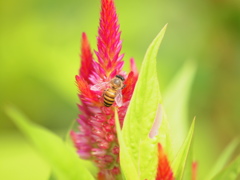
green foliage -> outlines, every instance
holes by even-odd
[[[159,131],[158,137],[156,138],[158,138],[158,142],[160,142],[162,146],[163,146],[166,153],[168,157],[168,160],[171,160],[172,158],[173,151],[172,144],[172,140],[170,132],[170,128],[171,129],[169,125],[169,121],[168,121],[166,113],[163,111],[166,110],[162,107],[161,107],[163,112],[162,113],[161,125]]]
[[[239,144],[239,140],[238,138],[234,140],[224,149],[224,150],[222,154],[220,155],[219,159],[218,159],[208,175],[206,179],[210,180],[211,179],[223,169],[226,164],[230,159],[235,150]]]
[[[196,71],[196,67],[195,63],[191,61],[187,61],[175,76],[168,87],[163,97],[163,102],[165,110],[166,110],[167,118],[168,119],[171,132],[171,137],[173,153],[173,156],[175,156],[184,140],[187,134],[188,121],[188,102],[191,88]]]
[[[116,109],[115,110],[115,122],[117,131],[118,139],[120,147],[120,162],[121,168],[125,178],[130,180],[131,179],[139,180],[139,176],[137,172],[136,168],[133,163],[133,161],[128,151],[124,141],[120,127],[120,125],[118,115]]]
[[[213,180],[236,180],[237,178],[240,174],[240,156],[238,157],[236,157],[238,158],[234,160],[236,161],[234,161],[226,168],[214,177]]]
[[[123,139],[126,145],[128,151],[133,160],[134,165],[139,171],[140,179],[154,179],[156,167],[157,167],[157,158],[156,140],[151,140],[148,136],[156,115],[156,113],[159,103],[161,103],[161,98],[158,81],[156,69],[156,58],[159,47],[164,35],[166,29],[166,25],[160,32],[151,44],[148,49],[144,58],[140,73],[139,78],[137,83],[125,118],[123,127],[122,132]]]
[[[53,173],[59,180],[80,179],[85,179],[92,180],[94,179],[88,170],[84,167],[84,162],[80,160],[76,153],[74,153],[70,147],[65,144],[61,139],[49,131],[37,125],[30,122],[27,117],[26,117],[20,112],[16,109],[12,107],[7,107],[6,111],[8,115],[14,122],[18,127],[27,137],[33,143],[36,148],[42,155],[46,159],[53,169]]]
[[[170,137],[171,137],[170,141],[171,143],[169,147],[168,154],[169,160],[173,160],[180,148],[187,134],[188,126],[188,109],[190,92],[196,72],[196,66],[195,61],[191,60],[187,60],[181,68],[176,74],[169,84],[166,90],[163,94],[163,102],[169,124]],[[191,179],[191,169],[193,160],[193,156],[189,155],[185,167],[184,179]],[[190,155],[193,148],[191,146],[189,153]]]
[[[177,155],[177,156],[173,162],[172,166],[174,174],[174,176],[177,180],[181,180],[183,176],[184,171],[187,158],[187,154],[188,155],[191,143],[191,142],[193,135],[195,123],[195,119],[194,119],[191,126],[188,134],[184,142]]]
[[[164,22],[169,22],[169,29],[160,57],[162,61],[157,66],[164,71],[160,73],[163,80],[161,85],[165,86],[169,81],[169,77],[173,75],[185,58],[190,56],[197,60],[199,65],[198,77],[195,81],[195,85],[190,106],[193,114],[197,112],[198,126],[197,136],[195,145],[196,157],[199,161],[200,170],[199,177],[205,177],[209,172],[209,168],[215,161],[216,153],[221,151],[224,144],[220,135],[213,136],[213,132],[224,132],[225,139],[231,139],[240,133],[240,102],[240,69],[239,57],[240,41],[240,19],[239,0],[211,1],[193,1],[189,0],[183,1],[161,1],[157,0],[147,1],[125,1],[115,0],[121,25],[123,44],[123,51],[127,60],[133,55],[139,67],[145,50],[153,33],[157,32]],[[80,35],[82,31],[87,32],[93,49],[95,48],[100,1],[77,0],[77,1],[17,0],[4,1],[0,2],[1,13],[0,46],[0,81],[1,87],[0,104],[11,101],[33,118],[30,119],[42,125],[53,128],[57,131],[64,130],[70,120],[76,117],[77,107],[73,102],[78,102],[76,94],[77,89],[74,85],[74,77],[78,70],[79,64],[79,47]],[[16,179],[3,175],[13,171],[15,175],[25,180],[25,171],[19,172],[22,168],[20,160],[24,150],[24,157],[35,165],[28,168],[32,172],[28,175],[34,177],[39,163],[32,156],[32,148],[23,149],[25,141],[13,136],[15,128],[0,109],[1,151],[10,152],[15,151],[14,155],[1,153],[1,168],[0,179]],[[3,164],[6,158],[11,165]],[[18,145],[22,151],[15,149]],[[211,150],[205,151],[207,145]],[[167,113],[169,120],[172,114]],[[4,140],[9,144],[3,144]],[[165,102],[165,93],[163,101]]]

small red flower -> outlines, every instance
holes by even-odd
[[[71,136],[80,157],[84,159],[92,160],[99,167],[98,179],[108,179],[106,180],[116,179],[116,176],[120,174],[119,155],[119,146],[115,127],[114,112],[114,107],[117,107],[121,125],[122,125],[129,103],[131,99],[138,76],[138,73],[133,59],[130,59],[131,69],[130,73],[128,74],[122,70],[124,63],[123,59],[124,55],[120,53],[122,46],[122,42],[120,39],[120,34],[118,20],[113,0],[101,0],[100,26],[98,31],[97,44],[98,49],[94,51],[97,58],[95,61],[85,32],[82,34],[81,57],[81,66],[79,73],[76,77],[76,83],[79,89],[79,98],[82,104],[78,106],[81,113],[78,118],[79,128],[79,132],[71,131]],[[104,106],[103,99],[104,89],[94,90],[94,87],[100,84],[106,84],[115,77],[120,74],[125,79],[124,83],[125,87],[122,91],[122,106],[118,107],[116,103],[109,107]]]
[[[156,180],[174,180],[174,178],[172,170],[169,164],[169,163],[168,159],[165,153],[164,152],[163,148],[159,142],[158,147],[158,166]]]
[[[197,180],[197,174],[198,164],[195,160],[193,163],[192,161],[192,180]]]

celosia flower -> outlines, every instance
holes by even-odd
[[[157,175],[156,180],[174,180],[174,178],[172,170],[170,166],[169,161],[166,154],[165,153],[163,149],[163,148],[159,142],[158,144],[158,164]]]
[[[129,74],[121,70],[124,64],[123,60],[124,55],[120,53],[122,45],[122,41],[120,39],[120,34],[118,20],[113,0],[102,0],[101,4],[100,25],[98,31],[97,44],[98,50],[95,51],[96,59],[95,61],[85,32],[82,35],[81,60],[81,66],[79,73],[76,77],[76,82],[80,92],[79,97],[82,104],[78,106],[81,113],[78,118],[79,128],[79,132],[71,132],[71,136],[72,138],[78,153],[81,158],[91,160],[96,164],[99,169],[98,179],[115,179],[116,176],[120,174],[119,155],[119,146],[115,128],[114,111],[114,107],[118,108],[119,119],[122,126],[122,124],[138,77],[138,74],[134,60],[130,58],[131,70]],[[125,86],[122,91],[122,106],[117,106],[115,101],[112,106],[108,107],[104,106],[103,97],[104,92],[108,86],[97,89],[93,87],[103,84],[107,84],[112,79],[116,77],[116,75],[121,75],[125,79],[124,84]]]
[[[175,180],[173,171],[169,162],[169,160],[161,144],[159,142],[158,145],[158,164],[157,171],[156,180]],[[197,178],[197,166],[198,166],[197,162],[193,162],[192,165],[192,176],[191,178],[192,180],[196,180]]]

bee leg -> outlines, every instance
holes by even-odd
[[[125,83],[121,89],[125,88],[126,87]]]

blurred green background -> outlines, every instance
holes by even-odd
[[[9,103],[13,104],[23,111],[30,119],[50,129],[61,136],[65,135],[70,125],[77,116],[78,112],[76,105],[78,101],[74,77],[79,67],[79,52],[81,33],[86,31],[93,48],[96,49],[96,41],[100,4],[98,0],[71,0],[67,1],[59,0],[11,0],[7,1],[0,1],[0,123],[0,179],[11,180],[37,180],[48,179],[50,168],[28,143],[3,111],[3,107]],[[174,0],[170,1],[164,0],[155,0],[141,1],[137,0],[125,1],[116,0],[116,4],[122,31],[123,47],[126,63],[125,69],[128,70],[128,58],[135,57],[139,69],[147,47],[163,26],[168,22],[168,27],[158,55],[158,70],[160,83],[162,91],[166,89],[168,84],[187,59],[194,59],[198,66],[189,101],[189,123],[195,115],[197,120],[194,143],[195,157],[199,162],[199,178],[203,177],[216,160],[223,148],[235,137],[239,135],[240,129],[240,0]]]

